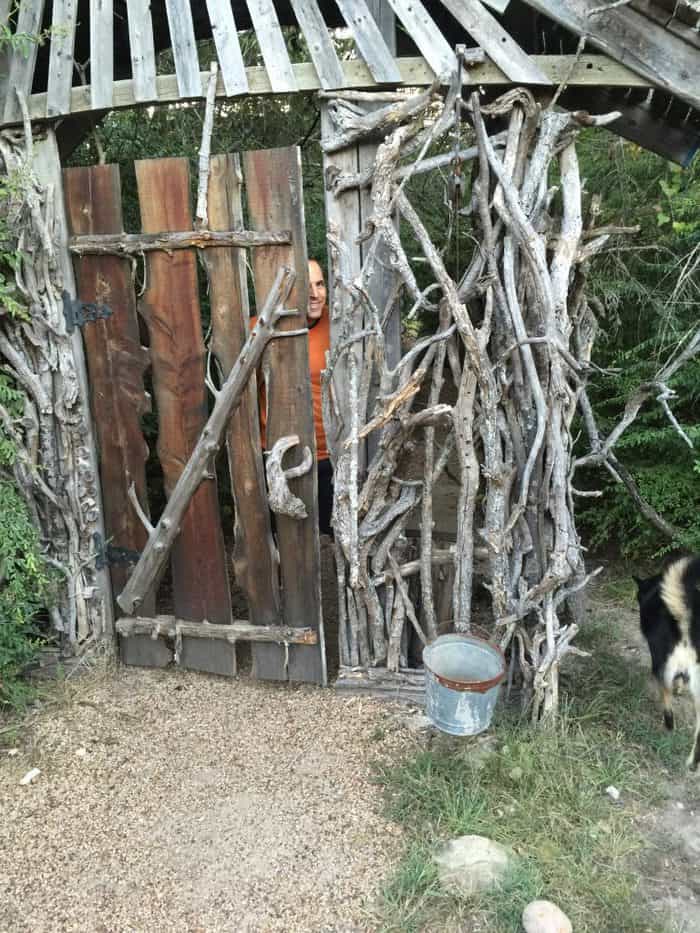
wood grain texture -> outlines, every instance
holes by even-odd
[[[231,418],[227,435],[228,462],[235,509],[234,547],[233,562],[237,582],[247,597],[251,623],[270,626],[281,618],[278,559],[272,535],[262,460],[256,379],[252,379],[238,408]],[[211,349],[221,368],[224,378],[230,372],[248,335],[249,308],[245,250],[233,249],[206,250],[203,254],[209,277],[212,334]],[[232,154],[212,157],[209,182],[208,214],[211,229],[231,229],[243,227],[242,181],[239,157]]]
[[[197,49],[191,9],[189,0],[165,0],[173,54],[179,91],[183,97],[195,97],[202,96],[203,83],[200,76]]]
[[[207,7],[225,89],[228,97],[248,93],[248,82],[236,26],[231,5],[227,0],[207,0]]]
[[[436,75],[444,80],[448,79],[457,69],[457,63],[455,53],[441,32],[428,13],[421,0],[388,0],[396,15]]]
[[[310,55],[318,74],[321,85],[324,89],[340,88],[344,86],[345,77],[334,46],[318,6],[317,0],[291,0],[291,4],[300,27],[306,40]]]
[[[22,119],[16,91],[21,92],[28,101],[31,93],[34,71],[38,49],[38,43],[29,41],[25,47],[21,45],[13,49],[9,56],[9,64],[4,107],[4,123]],[[35,37],[40,32],[44,9],[44,0],[21,0],[17,16],[16,34],[25,34]],[[46,115],[46,101],[44,107],[41,117]]]
[[[396,84],[401,81],[397,66],[377,24],[374,17],[368,8],[365,0],[337,0],[337,4],[348,27],[351,31],[358,51],[362,57],[373,79],[378,83]]]
[[[53,7],[52,36],[50,50],[47,101],[47,116],[69,113],[70,108],[70,95],[73,71],[73,53],[77,12],[77,0],[54,0]]]
[[[289,299],[288,307],[301,309],[300,313],[281,322],[280,330],[293,330],[306,324],[305,310],[308,305],[308,267],[304,221],[300,153],[296,147],[244,153],[243,162],[250,222],[254,229],[292,229],[293,247],[265,247],[254,251],[253,262],[256,303],[260,307],[282,264],[293,267],[297,275],[296,286]],[[280,515],[276,520],[282,587],[283,624],[296,627],[310,626],[319,632],[319,647],[289,647],[288,678],[294,681],[326,682],[320,590],[320,555],[315,467],[312,472],[291,481],[290,488],[305,504],[309,518],[299,521]],[[266,441],[268,449],[282,436],[292,433],[299,435],[300,447],[307,446],[316,454],[306,335],[275,340],[267,349],[264,361],[268,384]],[[254,646],[254,668],[258,677],[276,679],[284,678],[284,651],[273,646]]]
[[[150,408],[150,401],[145,393],[143,377],[148,364],[148,354],[141,344],[129,261],[114,257],[86,257],[75,260],[78,294],[82,300],[107,304],[112,310],[112,317],[86,326],[83,331],[91,390],[91,407],[98,441],[106,535],[114,546],[141,551],[149,537],[127,496],[132,481],[144,512],[148,514],[145,467],[148,451],[139,420]],[[123,229],[119,169],[115,164],[83,168],[71,168],[64,171],[64,189],[70,227],[73,234],[116,233]],[[129,567],[114,564],[111,573],[114,590],[119,593],[129,577]],[[152,615],[155,610],[155,598],[152,592],[144,604],[143,615]]]
[[[191,454],[207,419],[207,398],[204,382],[204,350],[199,307],[196,258],[194,251],[152,254],[146,258],[148,284],[140,306],[149,329],[154,388],[159,420],[158,454],[163,470],[166,494],[170,494]],[[172,553],[173,595],[176,615],[186,619],[227,624],[232,617],[216,482],[209,480],[201,484],[192,498]],[[188,161],[184,159],[161,159],[135,162],[143,232],[192,229]]]
[[[150,0],[126,0],[127,4],[128,17],[129,39],[135,100],[141,102],[155,99],[157,95],[156,86],[156,74],[153,25],[150,10]]]
[[[112,103],[114,74],[113,7],[113,0],[90,0],[90,82],[92,107],[96,110],[109,108]]]
[[[286,46],[277,15],[272,0],[247,0],[247,5],[254,27],[271,86],[274,92],[289,92],[298,90],[295,73],[290,61]]]

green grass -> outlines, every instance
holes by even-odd
[[[668,771],[681,772],[691,738],[687,722],[675,734],[663,731],[659,708],[649,697],[646,671],[616,655],[605,625],[593,624],[580,643],[593,653],[590,659],[577,659],[566,679],[570,690],[557,728],[537,731],[502,710],[494,731],[499,741],[493,754],[474,756],[474,742],[457,743],[452,751],[431,749],[413,753],[397,764],[380,768],[379,777],[385,788],[389,815],[405,828],[409,845],[403,862],[384,892],[384,927],[387,931],[468,930],[480,919],[474,928],[492,933],[519,932],[522,909],[532,898],[543,897],[556,901],[569,916],[577,933],[656,933],[662,929],[639,902],[636,862],[645,842],[634,826],[633,815],[661,796],[660,779]],[[464,899],[440,890],[432,854],[448,838],[471,833],[484,835],[511,848],[517,857],[513,870],[500,889],[478,898]],[[604,792],[611,783],[621,791],[621,804],[614,804]]]

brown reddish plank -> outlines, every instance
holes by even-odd
[[[227,435],[227,449],[235,512],[233,564],[237,581],[248,598],[250,622],[259,625],[273,625],[281,619],[278,560],[272,535],[262,459],[256,381],[252,379],[244,396],[231,419]],[[209,277],[212,333],[211,348],[221,367],[224,378],[229,374],[248,335],[249,311],[245,250],[232,247],[203,250]],[[213,231],[243,229],[240,162],[237,155],[218,155],[211,158],[208,197],[209,226]]]
[[[244,153],[243,159],[251,229],[287,229],[292,231],[292,246],[263,247],[252,251],[256,304],[261,306],[281,264],[293,267],[297,275],[296,286],[288,299],[288,307],[301,309],[300,313],[280,321],[279,330],[293,330],[306,326],[306,309],[308,301],[308,268],[303,207],[303,194],[299,148],[292,147]],[[290,680],[326,683],[326,674],[320,587],[320,553],[315,461],[311,472],[290,481],[290,490],[306,504],[308,519],[296,520],[283,516],[276,517],[283,599],[283,623],[295,627],[310,626],[319,632],[319,646],[289,646],[287,675]],[[299,434],[301,450],[306,445],[316,454],[309,373],[307,340],[305,336],[276,339],[267,348],[263,363],[268,376],[266,441],[269,449],[281,435]],[[285,675],[285,651],[275,646],[254,645],[254,668],[256,676],[267,679],[283,679]]]
[[[207,419],[207,397],[204,383],[205,359],[199,304],[196,258],[194,249],[150,254],[146,259],[146,290],[139,306],[149,329],[154,392],[158,410],[159,432],[157,449],[164,476],[166,495],[170,494],[186,464]],[[184,619],[226,624],[231,622],[231,605],[216,482],[214,478],[201,483],[190,503],[172,552],[173,598],[175,614]],[[191,230],[189,165],[185,158],[136,161],[135,167],[143,233]]]
[[[91,409],[98,439],[101,483],[103,492],[106,536],[114,546],[140,551],[146,543],[147,533],[128,497],[129,486],[133,481],[139,502],[148,515],[145,467],[148,451],[142,432],[140,417],[150,410],[150,401],[144,389],[143,374],[148,365],[148,352],[141,345],[129,260],[110,256],[86,256],[75,260],[78,296],[83,301],[109,305],[112,317],[87,324],[83,330],[91,389]],[[123,233],[120,177],[118,165],[101,165],[90,167],[65,169],[63,174],[66,206],[72,235]],[[113,591],[117,594],[127,582],[131,567],[115,563],[110,569]],[[155,613],[155,594],[151,592],[140,609],[148,616]],[[115,601],[115,613],[121,613]]]

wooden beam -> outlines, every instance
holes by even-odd
[[[52,36],[50,50],[47,98],[47,117],[69,112],[70,104],[70,92],[72,84],[75,30],[77,13],[77,0],[54,0],[53,9]]]
[[[289,57],[277,14],[273,4],[271,0],[247,0],[247,4],[271,86],[277,92],[288,92],[298,90],[296,76]]]
[[[93,110],[111,107],[114,79],[114,23],[113,0],[90,0],[90,60],[91,98]]]
[[[28,100],[31,93],[32,84],[39,43],[31,40],[27,44],[21,43],[14,48],[10,55],[4,107],[4,122],[21,122],[21,113],[16,92],[21,92]],[[15,35],[37,36],[40,32],[44,8],[44,0],[21,0],[17,17]],[[44,94],[43,111],[45,116],[48,96]]]
[[[97,234],[73,236],[69,242],[70,251],[77,255],[95,255],[104,254],[129,256],[157,250],[168,251],[193,248],[232,247],[246,248],[270,245],[283,245],[291,243],[291,231],[272,232],[239,230],[225,231],[197,230],[191,231],[150,234]]]
[[[574,55],[554,55],[532,56],[533,63],[556,85],[566,78],[574,62],[574,68],[567,82],[570,87],[593,87],[648,88],[654,86],[651,80],[610,59],[605,55],[583,55],[577,62]],[[150,104],[164,104],[185,100],[179,93],[175,74],[156,77],[157,97],[148,101],[137,101],[133,83],[131,79],[114,82],[113,109],[132,107],[139,103]],[[430,86],[436,76],[422,57],[396,59],[400,81],[394,81],[392,86],[402,85],[413,87]],[[345,77],[345,85],[349,88],[369,89],[387,86],[377,84],[363,60],[341,61]],[[512,81],[491,60],[469,68],[467,77],[471,85],[512,85]],[[294,64],[299,92],[313,92],[322,88],[313,63]],[[265,69],[260,67],[246,68],[250,95],[269,95],[274,93]],[[71,92],[71,113],[92,112],[89,86],[73,88]],[[30,117],[36,121],[46,120],[46,93],[33,95],[29,101]],[[217,87],[217,98],[227,98],[223,80],[220,76]],[[200,79],[204,89],[209,78],[209,72],[200,72]],[[5,120],[6,124],[19,122],[19,118],[15,116]]]
[[[166,8],[179,91],[183,97],[198,96],[203,95],[202,84],[199,74],[199,66],[197,48],[191,8],[188,0],[165,0]]]
[[[234,96],[248,93],[248,83],[236,24],[234,18],[233,11],[229,0],[207,0],[207,6],[221,72],[227,95]]]
[[[231,624],[193,623],[167,615],[159,615],[154,618],[138,617],[123,617],[117,621],[116,628],[119,635],[127,638],[134,635],[147,635],[153,638],[161,636],[172,638],[179,636],[209,639],[216,639],[231,643],[239,641],[268,642],[283,644],[318,645],[318,633],[310,627],[297,628],[281,625],[256,625],[243,621],[235,621]]]
[[[695,49],[669,31],[630,7],[612,7],[602,12],[593,12],[601,6],[597,0],[528,0],[531,6],[578,35],[586,35],[590,42],[658,87],[666,90],[696,108],[700,108],[700,57]]]
[[[156,96],[156,75],[153,25],[151,17],[149,0],[127,0],[129,39],[135,99],[139,101],[150,100]]]

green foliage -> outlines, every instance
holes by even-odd
[[[22,705],[32,693],[22,678],[23,671],[36,654],[41,643],[40,634],[35,622],[37,614],[43,607],[49,590],[50,579],[40,552],[37,533],[30,520],[24,502],[11,482],[0,479],[0,513],[2,517],[0,535],[0,706],[18,707]]]
[[[627,398],[638,386],[652,379],[694,330],[700,317],[700,223],[697,206],[700,201],[700,159],[686,171],[630,144],[601,133],[583,134],[579,154],[588,190],[603,194],[603,214],[598,222],[640,226],[640,233],[617,241],[594,262],[588,288],[600,311],[601,330],[593,357],[607,372],[593,376],[589,393],[603,433],[619,422]],[[674,545],[700,550],[700,485],[697,480],[697,455],[675,431],[659,403],[650,399],[617,445],[616,453],[632,474],[643,496],[655,510],[683,531],[679,539],[669,542],[637,511],[625,489],[600,470],[587,472],[584,483],[603,492],[602,498],[581,500],[579,517],[589,545],[619,545],[625,555],[638,557],[661,553]],[[668,384],[677,395],[668,403],[686,434],[696,445],[700,439],[700,358],[686,364]]]

